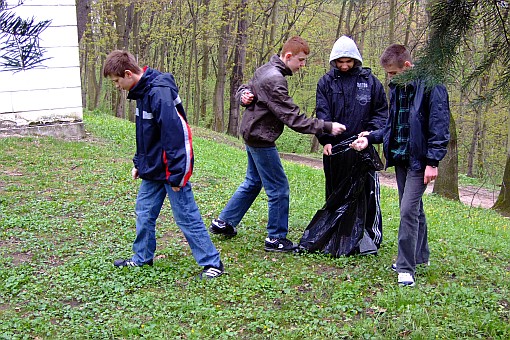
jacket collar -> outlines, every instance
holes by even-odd
[[[130,99],[138,99],[142,98],[149,87],[149,83],[154,71],[152,68],[148,67],[145,70],[145,71],[140,79],[137,83],[129,92],[127,98]]]
[[[409,82],[404,85],[397,84],[394,82],[390,80],[389,84],[387,85],[391,88],[389,89],[394,89],[398,87],[401,88],[408,88],[411,90],[413,90],[417,88],[418,86],[418,82],[417,80],[413,80]]]
[[[280,58],[277,54],[276,54],[272,56],[270,60],[270,63],[274,66],[281,72],[283,76],[292,76],[293,74],[292,72],[285,64]]]
[[[333,68],[333,77],[336,78],[343,76],[356,76],[362,74],[363,69],[360,67],[354,67],[349,70],[345,72],[340,71],[337,67]]]

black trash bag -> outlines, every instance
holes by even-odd
[[[364,194],[366,181],[371,172],[383,170],[383,164],[375,148],[370,145],[364,150],[360,152],[350,148],[349,144],[356,140],[356,135],[334,146],[332,150],[333,155],[342,153],[343,158],[347,160],[345,164],[352,164],[347,176],[342,180],[334,191],[328,198],[322,209],[318,210],[304,232],[299,244],[298,250],[312,252],[318,251],[337,257],[344,255],[363,254],[371,254],[376,253],[380,244],[375,244],[365,229],[365,218],[367,211],[367,198]]]

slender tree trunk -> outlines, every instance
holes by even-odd
[[[238,20],[238,26],[236,38],[234,57],[234,66],[232,71],[232,75],[230,83],[230,109],[229,120],[227,130],[227,134],[238,137],[239,133],[239,125],[240,109],[235,97],[237,90],[242,83],[243,82],[246,57],[246,32],[247,28],[246,11],[248,0],[242,0],[238,10],[239,19]]]
[[[198,65],[197,36],[197,23],[198,19],[199,7],[200,3],[189,2],[190,6],[190,14],[192,18],[192,29],[191,50],[188,59],[188,65],[186,74],[185,89],[185,94],[184,98],[188,98],[184,104],[186,113],[187,112],[188,116],[190,114],[189,109],[189,104],[192,99],[193,103],[193,107],[195,108],[195,102],[200,100],[200,95],[199,88],[197,88],[196,75],[198,72],[194,65]],[[195,84],[194,95],[191,95],[191,91],[192,77]],[[196,10],[193,6],[194,3],[196,6]]]
[[[473,131],[469,151],[467,157],[467,171],[466,175],[469,177],[475,177],[474,170],[474,163],[476,151],[476,147],[478,143],[478,140],[480,132],[480,123],[481,109],[476,107],[475,112],[475,118]]]
[[[223,7],[222,22],[219,35],[218,58],[218,64],[216,82],[215,86],[213,107],[214,115],[214,121],[213,130],[219,132],[223,132],[224,128],[224,99],[225,93],[226,71],[226,63],[228,55],[228,41],[230,32],[229,15],[229,2],[225,0],[223,3]]]
[[[486,130],[487,128],[485,119],[483,120],[481,129],[480,130],[477,149],[476,154],[477,161],[476,162],[476,177],[481,178],[483,178],[486,170],[485,167],[485,150]],[[484,110],[484,114],[487,114],[487,110]],[[483,106],[486,107],[486,105]]]
[[[354,5],[354,1],[352,0],[348,0],[349,4],[349,5],[346,17],[345,18],[345,34],[348,36],[352,36],[353,33],[351,27],[351,21],[353,10]]]
[[[405,46],[409,46],[409,37],[411,32],[411,28],[413,16],[414,14],[415,0],[410,0],[409,11],[408,17],[407,19],[405,35],[404,44]]]
[[[342,34],[342,27],[344,19],[345,8],[347,1],[342,1],[341,9],[340,12],[338,20],[337,31],[336,29],[336,34],[335,38],[339,38]]]
[[[450,140],[448,146],[448,150],[446,155],[439,165],[438,170],[438,176],[434,184],[433,192],[441,196],[451,199],[459,201],[458,178],[458,160],[457,137],[455,120],[451,114],[450,116]]]
[[[311,144],[310,153],[314,153],[318,152],[318,151],[321,146],[318,139],[314,134],[312,137]],[[315,107],[312,111],[311,117],[316,117],[316,109]]]
[[[271,17],[271,25],[270,23],[271,30],[270,28],[269,44],[268,42],[269,49],[268,53],[272,53],[272,51],[275,51],[275,39],[278,22],[277,17],[278,19],[278,11],[279,7],[278,4],[279,0],[274,0],[272,8]]]
[[[140,34],[140,29],[141,19],[140,10],[135,10],[133,13],[132,27],[131,29],[132,35],[131,46],[130,50],[138,61],[140,60],[141,49],[139,36]],[[131,122],[135,122],[136,101],[130,100],[128,102],[127,117]]]
[[[474,163],[477,152],[477,145],[479,145],[479,140],[481,136],[481,130],[483,110],[483,104],[475,107],[474,127],[470,147],[468,155],[467,177],[475,177]],[[482,95],[488,84],[489,80],[488,76],[484,76],[480,81],[479,86],[478,95]]]
[[[198,125],[201,118],[206,120],[207,112],[207,102],[208,94],[207,79],[209,71],[209,54],[208,36],[209,36],[208,32],[203,32],[202,43],[202,52],[203,56],[201,66],[201,85],[202,83],[201,92],[200,111],[197,110],[193,121],[195,125]],[[204,0],[204,11],[203,20],[207,21],[209,18],[209,6],[210,0]]]
[[[87,109],[94,110],[97,106],[98,101],[97,100],[100,90],[97,79],[96,74],[96,64],[94,59],[93,61],[89,54],[90,59],[87,66],[87,82],[86,80],[87,88],[87,93],[89,97],[87,104]]]
[[[114,4],[115,22],[115,26],[117,38],[116,48],[121,49],[127,50],[129,47],[129,37],[132,25],[132,20],[134,5],[134,3],[127,5],[122,3]],[[115,96],[114,112],[116,113],[116,117],[125,118],[126,94],[122,92],[118,92]]]
[[[395,41],[395,34],[396,8],[395,10],[396,4],[396,0],[390,0],[389,17],[388,29],[389,31],[388,41],[388,45],[393,44]]]
[[[88,41],[83,42],[82,39],[87,31],[87,27],[90,23],[90,17],[91,11],[90,0],[76,0],[77,23],[78,37],[78,42],[80,46],[80,72],[82,81],[81,86],[82,106],[83,108],[87,107],[87,75],[88,65],[87,60],[88,54],[88,50],[92,46],[86,42]]]

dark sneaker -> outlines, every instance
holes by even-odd
[[[296,248],[298,246],[291,241],[285,238],[275,239],[266,238],[265,241],[265,251],[276,252],[293,252]]]
[[[140,267],[145,265],[152,266],[153,266],[153,261],[152,259],[147,262],[142,264],[138,264],[130,259],[120,259],[114,261],[114,266],[117,267],[121,268],[124,267]]]
[[[237,235],[237,231],[235,227],[234,227],[228,223],[219,219],[213,219],[213,221],[212,221],[209,229],[212,234],[218,234],[223,235],[227,237],[233,237]]]
[[[404,286],[411,286],[411,287],[415,285],[414,276],[409,273],[401,272],[403,273],[398,273],[398,284]]]
[[[207,266],[203,269],[202,273],[199,274],[198,278],[202,280],[207,280],[216,278],[220,276],[224,273],[224,267],[222,262],[220,260],[220,266],[219,268],[211,266]]]

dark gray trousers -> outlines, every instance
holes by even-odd
[[[424,171],[414,171],[402,166],[395,166],[396,179],[399,194],[400,216],[400,223],[398,235],[398,255],[396,263],[398,272],[406,272],[414,275],[417,264],[428,263],[430,254],[427,237],[427,225],[422,198],[427,186],[423,183],[424,179]]]

